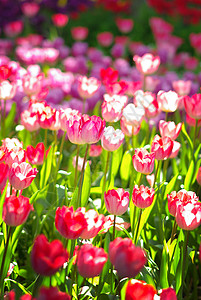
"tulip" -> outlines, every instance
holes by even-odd
[[[70,108],[62,109],[62,107],[59,111],[60,115],[59,113],[61,128],[64,132],[67,131],[67,121],[74,117],[75,117],[75,120],[77,115],[79,120],[81,118],[81,114],[78,110],[74,110]]]
[[[43,164],[44,158],[45,147],[43,143],[38,143],[35,148],[32,145],[28,145],[27,148],[27,157],[28,161],[32,164],[40,165]],[[47,156],[47,153],[46,154]]]
[[[109,258],[114,267],[117,271],[118,274],[120,278],[128,277],[130,278],[134,277],[138,274],[145,264],[147,260],[145,254],[144,249],[143,251],[140,247],[136,247],[129,238],[121,239],[123,238],[118,237],[112,242],[110,242],[109,247]]]
[[[81,138],[83,142],[83,143],[92,144],[97,143],[101,138],[103,134],[105,126],[105,120],[102,120],[101,118],[94,115],[90,117],[86,115],[84,115],[83,118],[83,122],[81,130]]]
[[[29,97],[33,96],[34,95],[39,94],[39,93],[42,89],[44,79],[44,75],[43,74],[39,74],[36,76],[30,75],[32,74],[27,73],[27,74],[23,76],[22,81],[22,86],[25,94]]]
[[[166,136],[161,138],[159,135],[156,135],[153,140],[151,144],[151,152],[154,152],[155,154],[155,159],[159,160],[163,160],[167,159],[170,155],[172,151],[173,147],[173,140],[172,142],[171,138],[167,137]]]
[[[104,85],[108,85],[109,83],[109,85],[117,81],[118,79],[118,71],[113,69],[110,67],[106,69],[101,69],[100,74],[102,80]]]
[[[92,77],[88,78],[85,76],[80,76],[78,80],[79,84],[78,85],[78,92],[81,97],[85,99],[88,98],[92,97],[96,92],[99,88],[100,87],[100,83],[96,78]]]
[[[156,289],[151,285],[141,280],[139,280],[133,279],[129,281],[127,285],[126,290],[125,300],[139,300],[137,299],[144,300],[154,300],[154,297],[157,293]]]
[[[107,94],[104,94],[104,100],[101,107],[102,111],[102,116],[106,122],[116,122],[120,119],[122,115],[123,109],[128,100],[127,96],[125,96],[115,95],[111,96]]]
[[[110,46],[112,44],[113,40],[113,34],[110,32],[102,32],[98,34],[97,37],[98,42],[101,46],[106,47]]]
[[[77,261],[77,265],[78,271],[82,277],[88,278],[92,278],[97,276],[101,273],[104,266],[107,260],[107,254],[104,250],[104,249],[96,247],[90,244],[86,244],[82,245],[78,252]]]
[[[121,129],[124,134],[125,135],[130,137],[134,135],[137,135],[139,133],[141,126],[141,125],[136,126],[132,125],[130,125],[127,121],[125,117],[122,117],[120,121],[120,125]]]
[[[31,210],[33,210],[33,206],[31,204],[30,206],[29,200],[28,198],[21,195],[21,196],[18,197],[14,196],[6,197],[3,206],[3,211],[2,218],[5,223],[9,226],[18,226],[26,222],[27,219]]]
[[[89,156],[93,157],[97,157],[101,155],[102,151],[102,149],[101,145],[91,145],[89,151]]]
[[[81,131],[83,122],[83,118],[80,114],[76,113],[70,115],[69,118],[66,123],[66,129],[68,137],[71,143],[78,144],[82,144],[84,143],[81,137]]]
[[[12,99],[15,95],[16,91],[16,86],[8,81],[7,80],[3,80],[5,81],[0,82],[0,100],[8,100]]]
[[[83,232],[88,226],[84,213],[77,209],[74,213],[73,207],[69,207],[63,206],[62,208],[58,207],[56,211],[55,220],[55,225],[57,229],[61,235],[68,239],[77,239]]]
[[[32,2],[30,3],[23,3],[21,6],[22,11],[25,16],[33,18],[31,17],[33,17],[37,14],[40,8],[39,4],[35,3],[36,2]]]
[[[148,53],[146,54],[145,54],[141,57],[140,57],[137,55],[134,56],[133,59],[134,60],[136,64],[136,68],[137,68],[139,72],[145,75],[149,75],[154,73],[158,68],[160,64],[160,57],[158,56],[154,57],[152,54]]]
[[[14,147],[11,151],[7,151],[7,153],[5,157],[5,161],[8,165],[10,168],[14,162],[15,163],[21,164],[21,163],[26,161],[26,159],[27,155],[25,150],[21,149],[20,150],[17,146],[15,149]]]
[[[5,25],[4,28],[4,32],[6,35],[7,36],[11,38],[16,36],[22,32],[23,28],[23,22],[21,20],[17,20],[17,21],[10,22]]]
[[[132,19],[127,19],[117,18],[116,20],[116,24],[119,30],[123,33],[129,33],[133,28],[134,23]]]
[[[169,287],[170,288],[162,289],[160,295],[160,300],[177,300],[177,298],[175,290],[173,288]]]
[[[6,182],[8,178],[9,168],[7,164],[1,163],[0,164],[0,190],[2,190],[6,184]]]
[[[160,90],[157,95],[157,100],[159,105],[159,109],[165,112],[173,112],[177,110],[179,103],[179,97],[177,93],[173,91],[169,91],[167,92]]]
[[[145,110],[143,106],[141,105],[135,106],[134,104],[130,103],[123,109],[123,115],[126,119],[128,124],[132,125],[133,126],[139,126],[144,118],[145,114]]]
[[[18,150],[23,149],[23,143],[21,142],[16,138],[4,138],[6,139],[2,140],[2,145],[8,152],[13,150],[14,148],[18,148]]]
[[[32,266],[35,272],[43,276],[51,276],[57,272],[63,265],[68,259],[68,254],[66,250],[64,248],[60,240],[55,240],[49,243],[46,237],[42,234],[38,236],[37,236],[34,242],[34,243],[31,254],[31,260]]]
[[[189,94],[191,89],[192,81],[190,80],[185,81],[183,80],[177,80],[179,81],[174,81],[173,80],[172,85],[177,94],[181,96],[184,96]]]
[[[105,128],[103,135],[101,139],[101,144],[104,149],[108,151],[114,151],[118,149],[121,145],[122,144],[124,139],[124,135],[122,131],[120,129],[116,129],[116,130],[111,126],[109,126]]]
[[[31,165],[25,162],[20,163],[22,164],[14,163],[13,163],[10,169],[9,174],[9,179],[10,183],[15,189],[20,190],[27,188],[32,182],[33,180],[36,176],[38,172],[36,168],[32,168]]]
[[[52,20],[55,26],[58,27],[64,27],[68,22],[68,16],[64,14],[60,13],[56,14],[55,14],[52,16]]]
[[[90,239],[96,236],[102,228],[105,221],[105,219],[104,215],[100,214],[100,215],[93,209],[91,209],[86,212],[86,208],[84,207],[80,208],[79,207],[77,211],[81,211],[84,214],[86,222],[87,222],[87,228],[84,229],[80,236],[83,239]]]
[[[58,290],[57,287],[52,287],[53,286],[49,287],[42,287],[39,292],[39,294],[37,298],[37,300],[56,300],[54,299],[61,300],[69,300],[71,299],[70,295],[67,294]],[[29,300],[27,299],[22,299],[25,300]],[[22,300],[21,298],[20,300]]]
[[[181,144],[179,142],[175,141],[173,141],[173,146],[172,151],[169,157],[170,158],[175,158],[178,154],[181,147]]]
[[[192,118],[197,120],[201,119],[201,94],[195,94],[191,97],[185,96],[184,99],[184,106],[187,114]]]
[[[28,110],[24,110],[21,114],[21,123],[25,128],[27,130],[31,132],[38,130],[40,127],[39,123],[38,114],[34,113],[32,113]]]
[[[166,137],[165,136],[169,137],[173,140],[177,139],[178,136],[181,130],[182,124],[183,123],[178,123],[177,125],[172,121],[167,122],[163,120],[160,120],[159,125],[159,130],[162,137]]]
[[[129,203],[129,193],[124,191],[124,189],[120,188],[116,190],[112,189],[104,193],[104,198],[107,211],[111,214],[116,215],[121,215],[125,213],[127,211]]]
[[[78,40],[80,41],[86,39],[86,38],[88,34],[88,28],[80,26],[76,27],[74,27],[71,29],[71,33],[74,40]]]
[[[176,221],[179,227],[185,230],[193,230],[198,227],[201,223],[201,202],[193,203],[194,202],[186,203],[178,202],[176,208]]]
[[[146,149],[142,148],[137,148],[136,150],[135,148],[135,153],[132,158],[133,164],[134,167],[136,171],[146,175],[152,173],[152,172],[154,168],[155,153],[153,152],[149,153]]]
[[[133,189],[132,198],[132,202],[133,200],[134,205],[142,209],[145,208],[149,207],[152,204],[154,197],[155,192],[153,188],[149,188],[142,185],[139,188],[136,184]]]

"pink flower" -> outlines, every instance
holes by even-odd
[[[159,135],[155,135],[155,136],[151,144],[151,152],[154,152],[155,154],[155,159],[159,160],[163,160],[167,159],[170,155],[172,151],[173,147],[173,140],[172,142],[171,138],[167,137],[166,136],[161,138]]]
[[[4,26],[4,33],[7,35],[5,36],[11,37],[11,38],[16,36],[22,32],[23,28],[23,22],[20,20],[16,20],[18,21],[15,21],[8,23]]]
[[[62,107],[59,111],[59,116],[60,120],[61,128],[63,131],[67,131],[67,121],[74,117],[75,115],[75,120],[77,115],[79,117],[76,119],[80,119],[81,118],[81,114],[78,110],[74,110],[70,108],[62,109]]]
[[[129,33],[133,28],[134,23],[132,19],[123,19],[118,17],[116,20],[116,24],[119,30],[123,33]]]
[[[134,204],[135,205],[141,209],[149,207],[152,203],[154,199],[155,192],[153,188],[149,188],[142,185],[139,188],[136,184],[136,186],[134,186],[132,196],[132,200]]]
[[[139,280],[133,279],[129,281],[127,285],[126,290],[125,300],[139,300],[137,299],[144,300],[154,300],[154,297],[157,293],[156,289],[151,285],[141,280]]]
[[[21,149],[20,149],[17,147],[16,147],[11,150],[12,151],[7,151],[6,155],[5,156],[5,161],[8,165],[10,168],[14,162],[18,163],[19,164],[26,161],[26,159],[27,155],[25,150]]]
[[[104,250],[104,249],[96,247],[90,244],[83,244],[78,251],[77,262],[78,271],[82,277],[88,278],[92,278],[97,276],[101,273],[104,266],[107,260],[107,254]]]
[[[124,191],[124,189],[120,188],[116,189],[118,190],[111,189],[113,190],[108,190],[108,191],[104,193],[104,198],[107,211],[111,214],[116,215],[121,215],[125,213],[127,211],[129,203],[129,193]]]
[[[31,254],[31,260],[32,266],[35,272],[43,276],[51,276],[57,272],[63,265],[64,263],[68,261],[68,254],[66,250],[64,248],[60,240],[55,240],[50,243],[48,241],[46,237],[42,234],[37,236],[34,242],[34,243]]]
[[[85,217],[85,219],[87,223],[87,228],[84,229],[80,236],[80,238],[85,239],[90,239],[96,236],[102,228],[105,221],[105,219],[104,215],[100,214],[100,215],[93,209],[91,209],[87,211],[85,207],[82,207],[77,210],[83,213]]]
[[[18,226],[26,222],[27,219],[31,210],[33,210],[33,206],[31,204],[30,206],[29,200],[27,197],[21,196],[17,197],[13,195],[14,196],[6,197],[3,206],[3,211],[2,218],[5,223],[9,226]]]
[[[81,171],[83,166],[84,161],[84,157],[80,157],[79,155],[78,160],[78,167],[77,165],[78,171]],[[76,156],[74,156],[73,159],[72,163],[74,168],[76,167]],[[90,166],[91,165],[91,161],[89,160],[88,159],[85,163],[84,168],[85,170],[88,162]]]
[[[173,112],[177,110],[179,102],[179,97],[177,93],[173,91],[169,91],[167,92],[160,90],[157,95],[157,100],[159,105],[159,109],[165,112]]]
[[[127,121],[128,124],[135,126],[139,126],[144,118],[145,114],[145,110],[143,106],[141,105],[135,106],[133,103],[129,103],[123,110],[123,115]]]
[[[118,274],[120,278],[128,277],[131,278],[136,276],[144,266],[147,261],[145,253],[140,247],[137,247],[133,244],[131,239],[127,238],[123,239],[119,237],[112,242],[110,242],[109,247],[109,258],[114,267],[117,271]]]
[[[89,151],[89,156],[94,157],[100,156],[102,152],[102,148],[101,145],[91,145]]]
[[[7,181],[8,177],[9,170],[9,166],[7,164],[1,163],[0,164],[0,189],[1,191],[4,187]]]
[[[179,81],[174,81],[173,80],[172,85],[177,94],[181,96],[184,96],[189,94],[191,89],[192,81],[190,80],[186,81],[182,80],[177,80]]]
[[[54,14],[52,17],[52,20],[55,26],[58,27],[63,27],[67,25],[68,21],[68,16],[64,14],[60,13],[56,13],[58,14]]]
[[[71,29],[71,33],[74,40],[78,40],[81,41],[87,38],[88,34],[88,28],[80,26],[76,27],[74,27]]]
[[[16,138],[4,138],[6,139],[2,140],[2,147],[8,152],[12,151],[14,149],[19,149],[17,150],[23,149],[23,143],[21,142]]]
[[[198,172],[196,178],[199,185],[201,185],[201,166],[198,170]]]
[[[52,286],[50,287],[44,287],[40,288],[40,290],[39,294],[37,298],[37,300],[56,300],[54,299],[61,300],[71,300],[71,299],[70,295],[67,294],[58,290],[57,287],[52,287]],[[19,299],[22,300],[29,300],[27,299]],[[32,299],[34,300],[36,298]]]
[[[159,125],[159,130],[162,137],[166,137],[165,136],[169,137],[173,140],[177,139],[178,136],[180,132],[182,127],[182,123],[178,123],[177,125],[172,121],[167,122],[163,120],[160,120]]]
[[[25,94],[30,97],[33,95],[37,95],[42,89],[43,85],[44,75],[43,74],[39,74],[36,76],[32,76],[34,75],[28,73],[22,77],[22,86]]]
[[[57,229],[61,235],[68,239],[77,239],[87,227],[88,225],[84,215],[80,210],[76,210],[74,213],[73,207],[69,207],[63,206],[62,208],[58,207],[56,211],[55,221],[55,225]]]
[[[186,112],[191,118],[196,119],[201,119],[201,94],[195,94],[191,97],[185,96],[184,99],[184,105]]]
[[[0,99],[6,101],[4,100],[9,100],[13,98],[15,96],[16,90],[16,85],[6,80],[5,80],[1,82],[0,83]]]
[[[44,156],[45,148],[43,143],[38,143],[35,148],[31,145],[28,145],[27,148],[27,157],[28,161],[32,164],[40,165],[43,164],[44,158]],[[47,157],[47,153],[46,151],[46,155]]]
[[[127,121],[125,117],[122,117],[120,121],[120,125],[121,129],[124,134],[125,135],[130,137],[134,135],[137,135],[139,133],[141,126],[141,125],[136,126],[132,125],[130,125]]]
[[[100,81],[93,77],[88,78],[85,76],[80,76],[78,80],[79,84],[78,85],[78,92],[81,97],[85,99],[88,98],[92,97],[96,92],[99,89],[100,85]]]
[[[41,106],[41,111],[38,111],[38,118],[40,127],[44,129],[50,129],[53,124],[55,123],[56,119],[56,110],[52,108],[52,107],[45,103],[44,103],[42,108]]]
[[[113,40],[113,34],[110,32],[102,32],[98,34],[97,37],[98,42],[101,46],[106,47],[110,46],[112,44]]]
[[[185,189],[183,189],[178,192],[174,191],[167,195],[168,203],[168,208],[171,215],[176,216],[177,205],[179,202],[186,203],[197,203],[199,198],[197,196],[194,192],[183,190]]]
[[[83,142],[83,143],[92,144],[97,143],[101,138],[103,134],[105,126],[105,120],[103,120],[99,117],[94,115],[93,116],[83,115],[83,122],[81,130],[81,138]]]
[[[115,230],[119,231],[123,231],[121,230],[125,229],[127,230],[130,226],[130,223],[124,221],[124,219],[118,216],[116,216],[115,221]],[[100,232],[105,233],[110,229],[110,228],[114,226],[114,216],[113,214],[111,215],[107,215],[105,218],[105,223],[103,225],[104,230]]]
[[[107,94],[104,94],[104,100],[101,107],[102,111],[102,116],[105,120],[107,122],[117,122],[121,118],[124,106],[125,106],[128,100],[127,96],[113,95],[111,96]]]
[[[36,176],[38,172],[36,168],[32,168],[31,165],[25,162],[20,163],[22,164],[14,163],[13,163],[10,169],[9,174],[9,179],[10,183],[15,189],[20,190],[27,188],[32,182],[33,180]]]
[[[114,151],[118,149],[121,145],[122,144],[124,139],[124,135],[122,131],[120,129],[116,129],[116,130],[111,126],[109,126],[105,128],[103,135],[101,139],[101,144],[104,149],[108,151]]]
[[[146,54],[145,54],[141,57],[137,55],[136,54],[133,58],[134,62],[135,60],[136,66],[139,72],[145,75],[149,75],[152,74],[157,71],[158,68],[160,64],[160,57],[158,56],[154,57],[152,54],[148,53]]]
[[[37,113],[33,113],[28,110],[24,110],[21,114],[21,123],[25,128],[27,130],[31,132],[38,130],[40,127],[39,122],[38,115]]]
[[[81,133],[83,121],[83,116],[82,118],[81,114],[75,113],[76,114],[71,114],[66,122],[66,129],[68,137],[71,143],[78,144],[84,144],[84,143],[81,137]]]
[[[201,202],[193,203],[195,202],[182,203],[181,201],[177,203],[176,212],[176,221],[179,227],[185,230],[193,230],[198,227],[201,223]]]
[[[172,151],[169,157],[170,158],[175,158],[178,154],[181,147],[181,144],[179,142],[175,141],[173,141],[173,146]]]
[[[149,153],[146,149],[142,148],[137,148],[136,150],[135,148],[135,153],[132,158],[133,164],[134,167],[136,171],[146,175],[152,173],[154,168],[155,153],[153,152]]]
[[[103,83],[104,85],[108,85],[109,83],[109,85],[115,82],[117,82],[118,78],[118,71],[113,69],[110,67],[106,69],[101,69],[100,71],[100,75]]]
[[[21,6],[22,11],[25,16],[30,17],[34,17],[38,12],[40,8],[39,4],[38,4],[34,2],[27,3],[29,2],[25,3],[24,2]]]

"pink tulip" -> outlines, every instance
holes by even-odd
[[[93,157],[97,157],[101,155],[102,151],[102,149],[101,145],[91,145],[89,151],[89,156]]]
[[[61,28],[67,25],[69,19],[67,15],[60,13],[56,13],[58,14],[54,14],[52,17],[52,20],[55,26],[57,27],[61,27]]]
[[[90,117],[88,115],[84,115],[82,119],[83,121],[82,127],[81,130],[81,138],[83,142],[83,143],[92,144],[97,143],[101,138],[103,134],[105,126],[105,120],[103,120],[99,117],[94,115]]]
[[[184,105],[186,112],[191,118],[196,119],[201,119],[201,94],[195,94],[191,97],[185,96],[184,99]]]
[[[153,203],[155,192],[153,188],[144,187],[146,186],[142,185],[139,187],[137,185],[133,187],[132,200],[135,206],[136,206],[142,209],[148,207]]]
[[[4,32],[6,35],[7,36],[11,38],[16,36],[22,32],[23,28],[23,26],[24,26],[22,21],[21,20],[17,20],[12,22],[7,23],[4,27]]]
[[[136,171],[146,175],[152,173],[154,168],[155,153],[153,152],[149,153],[146,149],[142,148],[136,148],[135,151],[135,153],[132,158],[133,164],[134,167]]]
[[[15,84],[8,82],[10,81],[5,80],[1,82],[0,83],[0,100],[8,100],[12,99],[15,95],[16,91],[16,87]]]
[[[121,215],[125,213],[127,211],[129,203],[129,193],[124,191],[124,189],[120,188],[116,189],[118,190],[111,189],[113,190],[109,190],[106,192],[104,194],[105,205],[107,210],[110,214],[117,215]]]
[[[122,115],[123,109],[128,100],[127,96],[125,96],[115,95],[111,96],[107,94],[104,94],[104,100],[101,107],[102,111],[102,116],[106,122],[116,122],[120,119]]]
[[[111,126],[109,126],[105,128],[103,135],[101,139],[101,144],[104,149],[108,151],[114,151],[118,149],[121,145],[122,144],[124,139],[124,135],[122,131],[120,129],[116,129],[116,130]]]
[[[112,44],[113,40],[113,34],[110,32],[102,32],[98,34],[97,37],[98,42],[101,46],[106,47],[110,46]]]
[[[100,81],[93,77],[88,78],[85,76],[80,76],[78,80],[78,92],[80,96],[84,99],[92,97],[96,92],[99,89],[100,85]]]
[[[172,121],[167,122],[163,120],[160,120],[159,125],[159,130],[162,137],[166,137],[165,136],[169,137],[173,140],[177,139],[178,136],[180,132],[182,127],[182,123],[178,123],[177,125]]]
[[[144,118],[145,114],[145,110],[143,106],[141,105],[135,106],[133,103],[129,103],[123,110],[123,115],[127,121],[128,124],[135,126],[139,126]]]
[[[38,114],[36,113],[32,113],[28,110],[24,110],[21,114],[21,123],[25,128],[27,130],[31,132],[38,130],[40,128]]]
[[[12,151],[13,149],[17,149],[18,147],[18,151],[19,150],[23,149],[23,143],[21,142],[16,138],[4,138],[6,139],[2,140],[2,147],[8,152]]]
[[[78,110],[74,110],[70,108],[62,109],[62,107],[59,111],[59,116],[60,120],[61,128],[63,131],[67,131],[67,121],[74,117],[75,115],[75,120],[77,115],[79,120],[81,118],[81,114]]]
[[[123,33],[129,33],[133,28],[134,23],[132,19],[123,19],[118,17],[116,20],[116,24],[119,30]]]
[[[171,138],[167,137],[166,136],[161,138],[159,135],[155,135],[155,136],[151,144],[151,152],[154,152],[155,154],[155,159],[160,160],[164,160],[168,158],[172,152],[173,146],[173,140],[172,142]]]
[[[139,72],[145,75],[149,75],[152,74],[157,71],[158,68],[160,64],[160,57],[158,56],[154,57],[152,54],[148,53],[146,54],[145,54],[141,57],[137,55],[134,56],[133,59],[134,60],[136,64],[136,68],[137,68]]]
[[[83,139],[82,141],[81,133],[83,121],[83,119],[82,115],[75,112],[70,115],[68,120],[66,122],[66,129],[68,137],[71,143],[78,144],[84,144]]]
[[[83,40],[87,38],[88,34],[88,28],[80,26],[76,27],[74,27],[71,29],[71,33],[74,40],[82,41]]]
[[[161,91],[158,92],[157,96],[157,100],[159,105],[159,109],[162,111],[167,112],[173,112],[177,110],[179,103],[180,100],[178,94],[176,92],[169,90],[171,91],[166,92],[161,90]]]
[[[77,261],[77,265],[78,271],[82,277],[87,278],[92,278],[97,276],[101,273],[104,266],[107,260],[107,254],[104,250],[104,249],[96,247],[90,244],[85,244],[80,247],[80,248],[78,252]]]
[[[173,288],[169,287],[170,288],[162,289],[160,295],[160,300],[177,300],[177,298],[175,290]]]
[[[77,239],[87,227],[88,226],[87,222],[83,213],[79,210],[73,211],[73,207],[69,207],[63,206],[62,208],[58,207],[56,211],[55,220],[55,225],[57,229],[61,235],[68,239]]]
[[[21,164],[21,163],[26,161],[26,159],[27,155],[25,150],[21,149],[20,149],[17,147],[16,147],[11,150],[12,151],[7,151],[5,158],[6,165],[7,163],[10,168],[14,162],[15,163]]]
[[[193,230],[198,227],[201,223],[201,202],[193,203],[194,202],[182,203],[181,201],[177,203],[176,212],[176,221],[179,227],[185,230]]]
[[[117,271],[117,273],[121,279],[127,277],[131,278],[136,276],[144,266],[147,261],[145,253],[140,247],[137,247],[133,244],[131,239],[127,238],[124,239],[119,237],[112,242],[110,242],[109,247],[109,258],[114,267]]]
[[[124,134],[125,135],[130,137],[134,135],[137,135],[139,133],[141,126],[141,125],[136,126],[132,125],[130,125],[127,121],[125,117],[122,117],[120,121],[120,125],[121,129]]]
[[[24,2],[21,6],[22,11],[24,15],[31,18],[35,16],[38,12],[40,8],[39,4],[38,4],[34,2],[27,3],[29,2],[25,3]]]
[[[115,226],[115,230],[119,231],[123,231],[121,230],[126,229],[126,230],[130,227],[130,223],[124,221],[124,219],[118,216],[115,216],[115,224],[114,223],[114,216],[113,214],[111,215],[107,215],[105,218],[105,223],[103,225],[104,230],[100,232],[105,233],[109,230],[109,229],[114,227],[114,224]]]
[[[13,163],[10,169],[9,174],[9,179],[10,183],[14,188],[18,190],[22,190],[26,188],[31,184],[33,180],[36,176],[38,172],[36,168],[32,168],[31,165],[25,162],[20,163],[22,164],[14,163]]]
[[[174,81],[173,80],[172,85],[176,93],[181,96],[184,96],[189,94],[191,89],[192,81],[190,80],[186,81],[182,80],[177,80],[179,81]]]
[[[36,76],[30,75],[32,74],[27,73],[27,74],[23,76],[22,81],[22,86],[25,94],[30,97],[33,95],[39,94],[39,93],[42,89],[43,84],[44,76],[43,74],[39,74]]]
[[[21,196],[17,197],[15,196],[11,196],[7,198],[6,197],[3,206],[3,211],[2,218],[5,223],[9,226],[18,226],[26,222],[26,221],[31,210],[33,210],[33,206],[31,204],[30,206],[29,200],[27,197]]]
[[[181,144],[179,142],[175,141],[173,141],[173,146],[172,151],[169,157],[169,158],[173,158],[177,157],[178,154],[181,147]]]
[[[9,170],[9,166],[7,164],[1,163],[0,164],[0,190],[2,190],[6,184],[8,177]]]
[[[27,157],[28,161],[32,164],[40,165],[43,164],[44,158],[44,156],[45,148],[43,143],[38,143],[35,148],[31,145],[28,145],[27,148]],[[47,152],[46,155],[47,157]]]

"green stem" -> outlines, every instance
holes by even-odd
[[[136,214],[137,208],[135,204],[134,207],[133,218],[132,227],[132,231],[133,243],[134,241],[134,235],[135,229],[134,231],[135,224]]]
[[[8,234],[6,242],[3,256],[1,265],[0,274],[0,294],[2,298],[0,299],[3,299],[4,291],[4,276],[3,276],[5,272],[4,268],[6,256],[8,248],[10,237],[11,237],[12,227],[8,227]]]
[[[163,163],[163,181],[166,181],[167,174],[167,170],[169,161],[167,158]]]
[[[112,152],[108,151],[107,153],[107,157],[106,162],[104,175],[103,180],[102,192],[101,197],[101,211],[103,210],[104,204],[104,194],[106,186],[106,177],[109,165],[110,159],[110,153]]]
[[[79,185],[78,196],[78,207],[76,208],[81,207],[81,194],[82,184],[84,173],[85,165],[87,158],[89,148],[89,144],[87,144],[87,145],[84,158],[83,164],[81,172]]]
[[[37,276],[39,277],[37,277],[35,282],[34,285],[33,289],[32,298],[33,299],[37,296],[38,292],[39,289],[41,285],[43,280],[43,276],[39,275]]]
[[[45,132],[44,143],[45,148],[44,157],[44,161],[45,159],[45,154],[47,147],[47,137],[48,129],[45,129],[45,130],[44,134]]]
[[[193,143],[192,156],[194,155],[195,145],[197,133],[198,121],[198,119],[196,119],[196,121],[194,133]]]
[[[138,243],[137,242],[137,238],[140,225],[142,213],[142,209],[140,209],[138,221],[137,228],[135,233],[134,244]]]
[[[65,139],[66,133],[65,131],[64,134],[63,134],[60,146],[59,153],[58,161],[56,165],[55,178],[54,182],[54,186],[55,186],[57,178],[57,174],[59,170],[61,161],[62,153]],[[46,151],[45,152],[46,154]]]
[[[78,175],[77,177],[78,171],[78,162],[79,156],[80,146],[78,143],[77,147],[76,160],[75,172],[74,185],[74,190],[76,188],[77,184],[77,179]]]
[[[181,283],[182,281],[181,289],[180,287],[178,298],[180,299],[184,299],[182,298],[183,296],[183,289],[185,277],[185,270],[187,255],[187,249],[189,238],[190,231],[186,231],[188,230],[184,231],[184,236],[185,236],[184,240],[183,251],[183,255],[182,259],[183,257],[182,266],[182,276]]]
[[[168,122],[168,112],[166,110],[165,117],[165,121]]]
[[[114,215],[113,229],[113,233],[112,240],[116,239],[115,238],[115,231],[116,219],[116,215]]]
[[[161,161],[157,161],[157,165],[154,179],[153,188],[154,188],[158,178],[158,174],[160,170],[159,166],[160,168],[161,166],[162,161],[160,160]]]

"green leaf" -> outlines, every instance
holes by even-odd
[[[90,193],[91,194],[102,194],[102,187],[92,187]]]
[[[178,239],[176,246],[174,258],[172,262],[175,275],[176,285],[176,294],[179,291],[182,284],[182,264],[183,260],[182,257],[184,242],[184,235],[183,230],[180,230],[179,236]]]
[[[165,189],[164,195],[163,196],[163,200],[166,200],[167,196],[167,194],[169,194],[172,190],[173,192],[176,182],[177,182],[178,174],[176,174],[170,181],[167,185]]]
[[[193,144],[190,137],[187,132],[185,128],[185,124],[183,122],[181,132],[182,132],[185,138],[186,138],[191,150],[192,153],[193,145]]]
[[[52,146],[48,154],[47,158],[43,164],[42,168],[40,172],[40,189],[42,189],[46,184],[48,180],[51,173],[52,165],[52,160],[53,156],[54,146]]]
[[[192,160],[188,169],[184,182],[184,189],[188,190],[187,191],[189,190],[192,183],[193,177],[194,176],[195,164],[194,160]]]
[[[132,159],[131,155],[129,151],[126,151],[123,156],[123,157],[120,169],[120,176],[122,180],[127,181],[129,180],[130,175],[130,171]]]
[[[69,206],[73,206],[74,210],[75,209],[77,208],[78,198],[78,187],[76,187],[73,193],[72,199],[71,200]]]
[[[5,120],[5,132],[4,136],[9,136],[11,128],[13,127],[14,121],[16,114],[16,103],[13,103],[10,111]]]
[[[87,162],[87,163],[84,174],[84,178],[82,187],[81,202],[81,206],[84,206],[85,207],[87,203],[90,193],[91,185],[91,175],[89,162]]]
[[[112,152],[112,161],[111,172],[114,176],[115,177],[119,169],[120,164],[122,159],[123,149],[123,145],[121,145],[118,149]]]
[[[168,276],[168,255],[166,245],[166,241],[163,247],[161,262],[160,269],[160,285],[163,290],[163,288],[167,288],[169,287]]]

